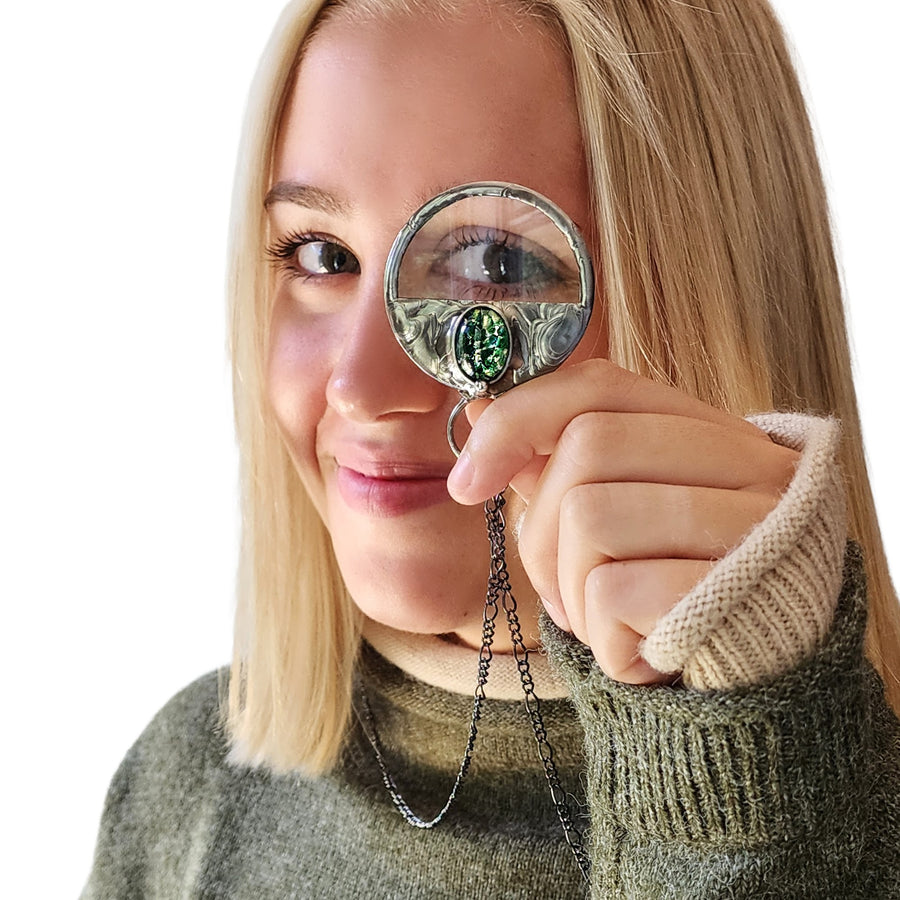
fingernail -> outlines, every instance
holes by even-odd
[[[448,477],[448,489],[452,495],[456,496],[464,493],[474,481],[474,468],[468,451],[463,450],[456,462]]]

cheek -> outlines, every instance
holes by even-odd
[[[336,330],[326,317],[308,317],[299,315],[289,300],[278,298],[275,305],[271,331],[267,378],[268,399],[302,478],[306,481],[310,470],[316,468],[315,444],[317,427],[325,412],[327,383],[330,376]]]

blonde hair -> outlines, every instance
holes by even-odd
[[[865,466],[841,296],[824,189],[803,99],[779,23],[765,0],[657,0],[512,0],[503,4],[540,24],[569,48],[593,193],[595,245],[613,361],[740,415],[771,409],[803,410],[835,415],[842,420],[852,535],[865,550],[870,588],[869,654],[884,679],[889,700],[900,711],[900,609],[890,580]],[[351,713],[351,680],[360,638],[361,616],[347,594],[324,527],[295,473],[265,394],[273,277],[263,258],[268,228],[263,203],[270,181],[275,139],[301,49],[323,14],[339,9],[361,17],[401,12],[453,15],[467,0],[396,0],[392,2],[296,0],[287,6],[275,29],[251,89],[233,201],[229,281],[236,423],[242,462],[243,523],[235,645],[227,718],[234,757],[279,769],[325,772],[337,758]]]

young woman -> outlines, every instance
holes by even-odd
[[[764,1],[590,0],[349,0],[291,3],[276,28],[252,93],[235,196],[231,291],[236,406],[244,475],[244,539],[234,666],[189,686],[158,715],[124,761],[110,792],[87,896],[374,897],[883,897],[900,895],[900,725],[900,628],[867,483],[823,191],[800,93],[777,23]],[[551,199],[583,230],[597,272],[595,314],[576,352],[559,370],[466,409],[471,428],[458,461],[446,443],[446,422],[459,397],[412,364],[391,333],[384,306],[384,272],[393,239],[420,204],[450,186],[485,181],[520,183]],[[520,669],[499,626],[479,721],[473,721],[490,554],[480,504],[508,486],[509,570],[540,708],[537,746],[521,702]]]

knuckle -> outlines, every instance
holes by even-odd
[[[594,389],[598,396],[608,399],[624,391],[629,391],[641,377],[637,374],[617,365],[606,358],[595,358],[585,362],[586,370],[593,383]]]
[[[795,475],[802,455],[794,449],[778,444],[767,438],[764,449],[757,458],[756,477],[748,479],[746,484],[742,485],[743,489],[751,491],[770,493],[780,496],[789,486]]]
[[[577,466],[582,466],[586,458],[590,458],[592,451],[593,443],[591,431],[590,414],[582,413],[577,415],[567,423],[560,436],[558,444],[558,452],[571,463]]]
[[[620,634],[614,637],[609,635],[602,635],[592,641],[590,645],[593,655],[599,666],[607,676],[617,681],[623,681],[626,673],[638,654],[637,647],[637,641],[629,641]]]
[[[586,601],[592,605],[595,614],[606,619],[616,618],[616,608],[629,594],[633,583],[630,568],[625,561],[610,561],[592,568],[585,579],[585,591]]]
[[[595,558],[614,556],[617,545],[616,535],[615,500],[616,486],[603,483],[595,484],[590,483],[573,486],[563,496],[559,510],[559,540],[589,549]]]
[[[707,499],[707,491],[703,488],[696,488],[690,485],[673,485],[665,488],[665,493],[668,498],[668,502],[678,521],[682,523],[683,528],[691,530],[705,526],[705,503]],[[654,501],[653,495],[649,495],[644,498],[644,503],[649,507]]]
[[[593,534],[595,530],[595,522],[598,512],[603,507],[598,497],[603,491],[603,485],[588,485],[580,484],[569,488],[563,496],[560,506],[560,524],[561,532],[568,538]]]
[[[584,362],[583,365],[587,374],[591,377],[598,388],[604,388],[611,382],[617,380],[619,374],[622,370],[607,358],[603,357],[595,357]]]
[[[573,418],[564,428],[559,441],[559,450],[570,462],[579,467],[587,466],[598,456],[620,444],[623,438],[621,417],[613,413],[602,411],[591,411],[581,413]]]

